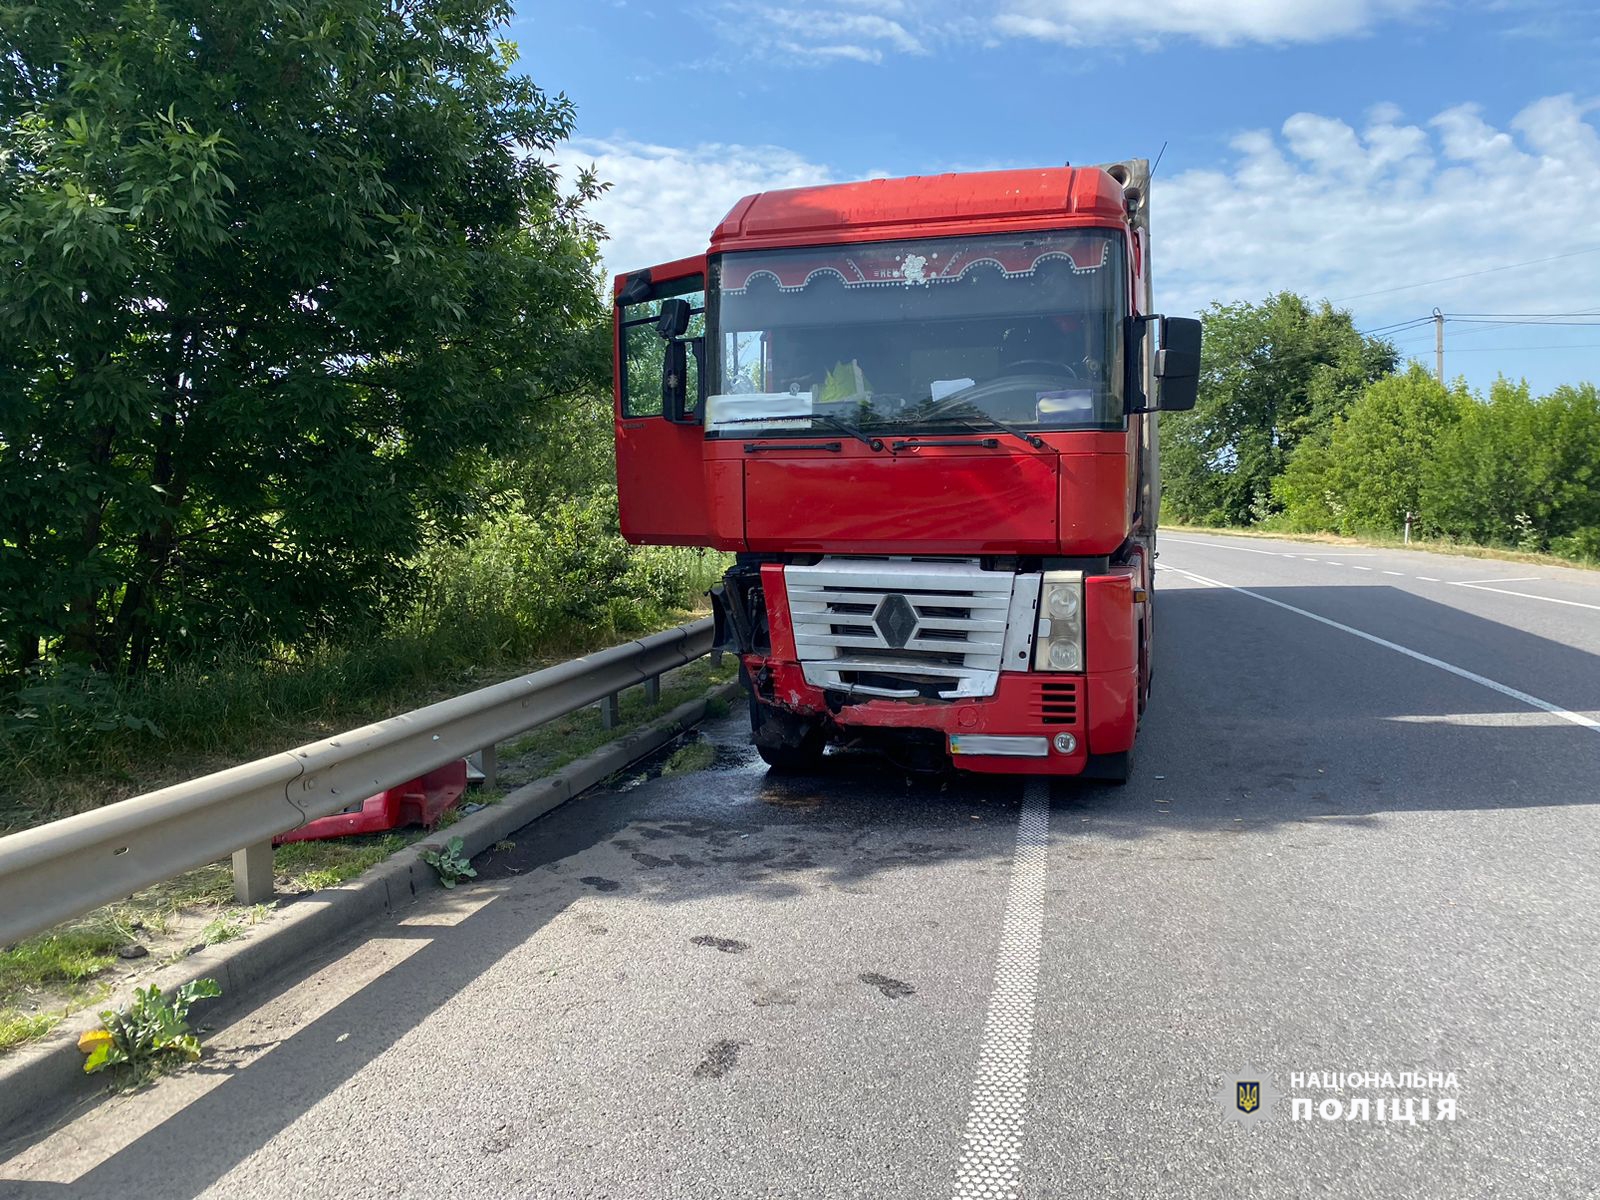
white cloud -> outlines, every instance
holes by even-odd
[[[1185,37],[1212,44],[1316,42],[1359,34],[1384,21],[1410,14],[1422,6],[1424,0],[1151,0],[1132,8],[1123,0],[1003,0],[993,19],[996,29],[1004,35],[1054,41],[1073,46],[1128,41],[1151,41],[1166,36]]]
[[[905,21],[906,17],[932,34],[938,29],[904,0],[835,0],[831,4],[803,6],[738,0],[724,6],[716,27],[745,56],[758,53],[765,62],[813,65],[842,59],[874,64],[882,61],[886,53],[921,55],[929,53],[928,45]]]
[[[1042,41],[1072,46],[1126,44],[1152,47],[1167,39],[1186,39],[1214,45],[1311,43],[1362,35],[1384,24],[1439,6],[1445,0],[1151,0],[1132,8],[1123,0],[827,0],[806,4],[795,0],[725,0],[711,10],[715,29],[743,56],[756,52],[771,64],[814,65],[845,59],[877,64],[890,54],[924,55],[943,50],[967,52],[975,45],[992,46],[1009,39]],[[1520,9],[1536,0],[1507,0],[1511,9]]]
[[[1258,299],[1283,288],[1318,297],[1346,298],[1367,323],[1428,313],[1434,305],[1450,311],[1532,312],[1594,308],[1600,292],[1600,253],[1573,256],[1547,266],[1484,274],[1400,291],[1393,289],[1600,245],[1600,135],[1586,117],[1587,107],[1567,94],[1535,101],[1499,130],[1473,105],[1452,106],[1420,124],[1406,124],[1392,105],[1373,110],[1361,129],[1312,113],[1293,114],[1277,132],[1253,131],[1234,139],[1232,159],[1218,168],[1193,170],[1157,181],[1153,188],[1156,284],[1161,305],[1171,312],[1194,310],[1214,299]]]
[[[755,192],[833,182],[837,177],[826,167],[811,162],[792,151],[778,147],[711,144],[676,148],[628,141],[582,139],[562,148],[563,174],[570,178],[576,169],[593,163],[600,179],[613,185],[589,210],[606,227],[609,239],[602,252],[608,271],[618,273],[703,252],[716,225],[740,198]]]

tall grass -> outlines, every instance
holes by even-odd
[[[563,502],[538,515],[517,508],[485,520],[467,541],[433,547],[416,562],[414,597],[384,625],[349,632],[343,639],[280,649],[268,657],[229,650],[161,672],[121,680],[67,665],[0,696],[0,829],[16,828],[94,806],[462,691],[683,618],[724,569],[726,556],[693,549],[630,547],[615,533],[614,501],[603,492],[586,500]]]

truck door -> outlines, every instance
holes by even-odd
[[[680,297],[690,302],[692,314],[686,339],[704,337],[705,259],[695,257],[619,277],[616,286],[615,394],[616,452],[621,533],[632,543],[703,545],[711,543],[703,461],[702,392],[697,355],[687,354],[687,393],[690,410],[683,421],[673,421],[663,412],[662,369],[666,346],[655,327],[663,299]]]

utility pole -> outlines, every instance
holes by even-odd
[[[1444,314],[1436,307],[1433,311],[1436,330],[1436,375],[1438,383],[1444,386]]]

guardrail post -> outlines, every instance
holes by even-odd
[[[235,894],[237,902],[244,904],[258,904],[271,899],[274,891],[274,862],[271,840],[251,845],[235,851],[232,856]]]
[[[496,789],[498,769],[497,746],[492,744],[477,750],[466,756],[469,768],[469,782],[479,782],[486,791]],[[473,781],[470,772],[475,769],[483,778]]]
[[[644,685],[646,703],[652,706],[658,704],[660,700],[660,675],[648,677]]]
[[[601,702],[601,711],[603,728],[608,730],[616,728],[620,723],[620,698],[618,693],[613,693],[603,698]]]

